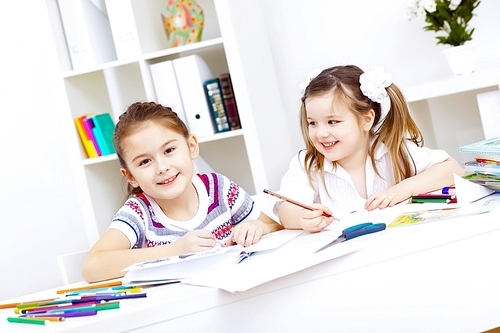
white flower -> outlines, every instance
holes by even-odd
[[[449,5],[449,9],[452,10],[456,10],[459,5],[461,4],[462,0],[451,0]]]
[[[431,13],[436,11],[436,1],[434,0],[424,0],[422,4],[422,6],[427,12]]]
[[[305,90],[309,84],[315,77],[321,73],[321,70],[319,69],[315,69],[307,73],[305,82],[299,85],[299,87],[301,91],[302,95],[305,91]]]
[[[419,7],[416,12],[416,16],[419,17],[425,17],[426,15],[426,11],[424,7]]]

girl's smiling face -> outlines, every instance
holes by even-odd
[[[187,139],[179,133],[150,121],[146,121],[136,133],[129,136],[123,141],[124,157],[128,170],[122,169],[121,172],[130,184],[135,187],[139,187],[148,195],[158,201],[175,199],[182,196],[191,186],[194,169],[193,160],[198,156],[199,148],[196,136],[191,136]]]
[[[305,106],[307,111],[308,131],[309,137],[315,148],[329,161],[335,162],[344,167],[352,163],[365,163],[370,135],[370,129],[372,125],[374,116],[374,112],[367,112],[365,116],[357,117],[348,107],[345,95],[341,94],[328,93],[323,95],[308,97],[305,102]]]

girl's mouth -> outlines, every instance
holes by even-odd
[[[178,174],[174,175],[174,176],[157,183],[159,185],[167,185],[171,183],[177,178]]]
[[[334,146],[336,145],[337,141],[335,142],[320,142],[321,145],[326,149],[330,149]]]

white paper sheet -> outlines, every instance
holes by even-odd
[[[128,272],[124,275],[123,281],[141,281],[171,279],[181,279],[194,277],[200,274],[217,270],[227,266],[233,266],[237,264],[242,251],[247,253],[269,251],[277,248],[297,237],[304,231],[301,230],[281,230],[263,236],[257,243],[245,248],[245,247],[238,245],[222,247],[218,246],[210,250],[192,254],[175,257],[164,258],[136,263],[123,270]]]
[[[252,256],[246,261],[238,265],[199,275],[193,278],[183,280],[182,283],[217,288],[233,293],[245,291],[262,284],[273,280],[305,269],[326,261],[334,259],[355,252],[368,245],[370,242],[345,242],[337,244],[322,251],[315,253],[314,252],[327,243],[339,236],[339,233],[331,231],[325,231],[315,234],[305,234],[300,237],[305,237],[299,246],[293,246],[295,241],[291,242],[289,247],[284,247],[270,253],[262,254],[258,253],[254,256]]]

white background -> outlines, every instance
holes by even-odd
[[[73,167],[78,161],[77,152],[73,151],[75,136],[67,125],[71,123],[50,27],[44,0],[0,1],[0,41],[1,45],[0,72],[0,101],[2,108],[0,126],[1,184],[0,205],[1,210],[0,231],[0,300],[22,294],[60,285],[62,281],[58,272],[56,255],[88,249],[90,245],[85,236],[82,213],[79,207]],[[290,131],[289,143],[295,152],[303,146],[298,126],[299,84],[305,80],[306,73],[312,69],[352,63],[366,70],[380,65],[393,75],[395,83],[403,87],[452,76],[442,53],[445,46],[437,46],[433,33],[422,31],[423,20],[405,21],[406,1],[396,0],[361,1],[319,0],[295,1],[275,0],[259,0],[264,13],[281,93],[280,98],[287,113]],[[471,24],[475,27],[474,40],[478,48],[478,70],[498,65],[500,56],[500,23],[500,1],[483,0]],[[289,161],[275,161],[282,170]],[[269,140],[281,133],[269,133]],[[460,95],[453,98],[460,102]]]

